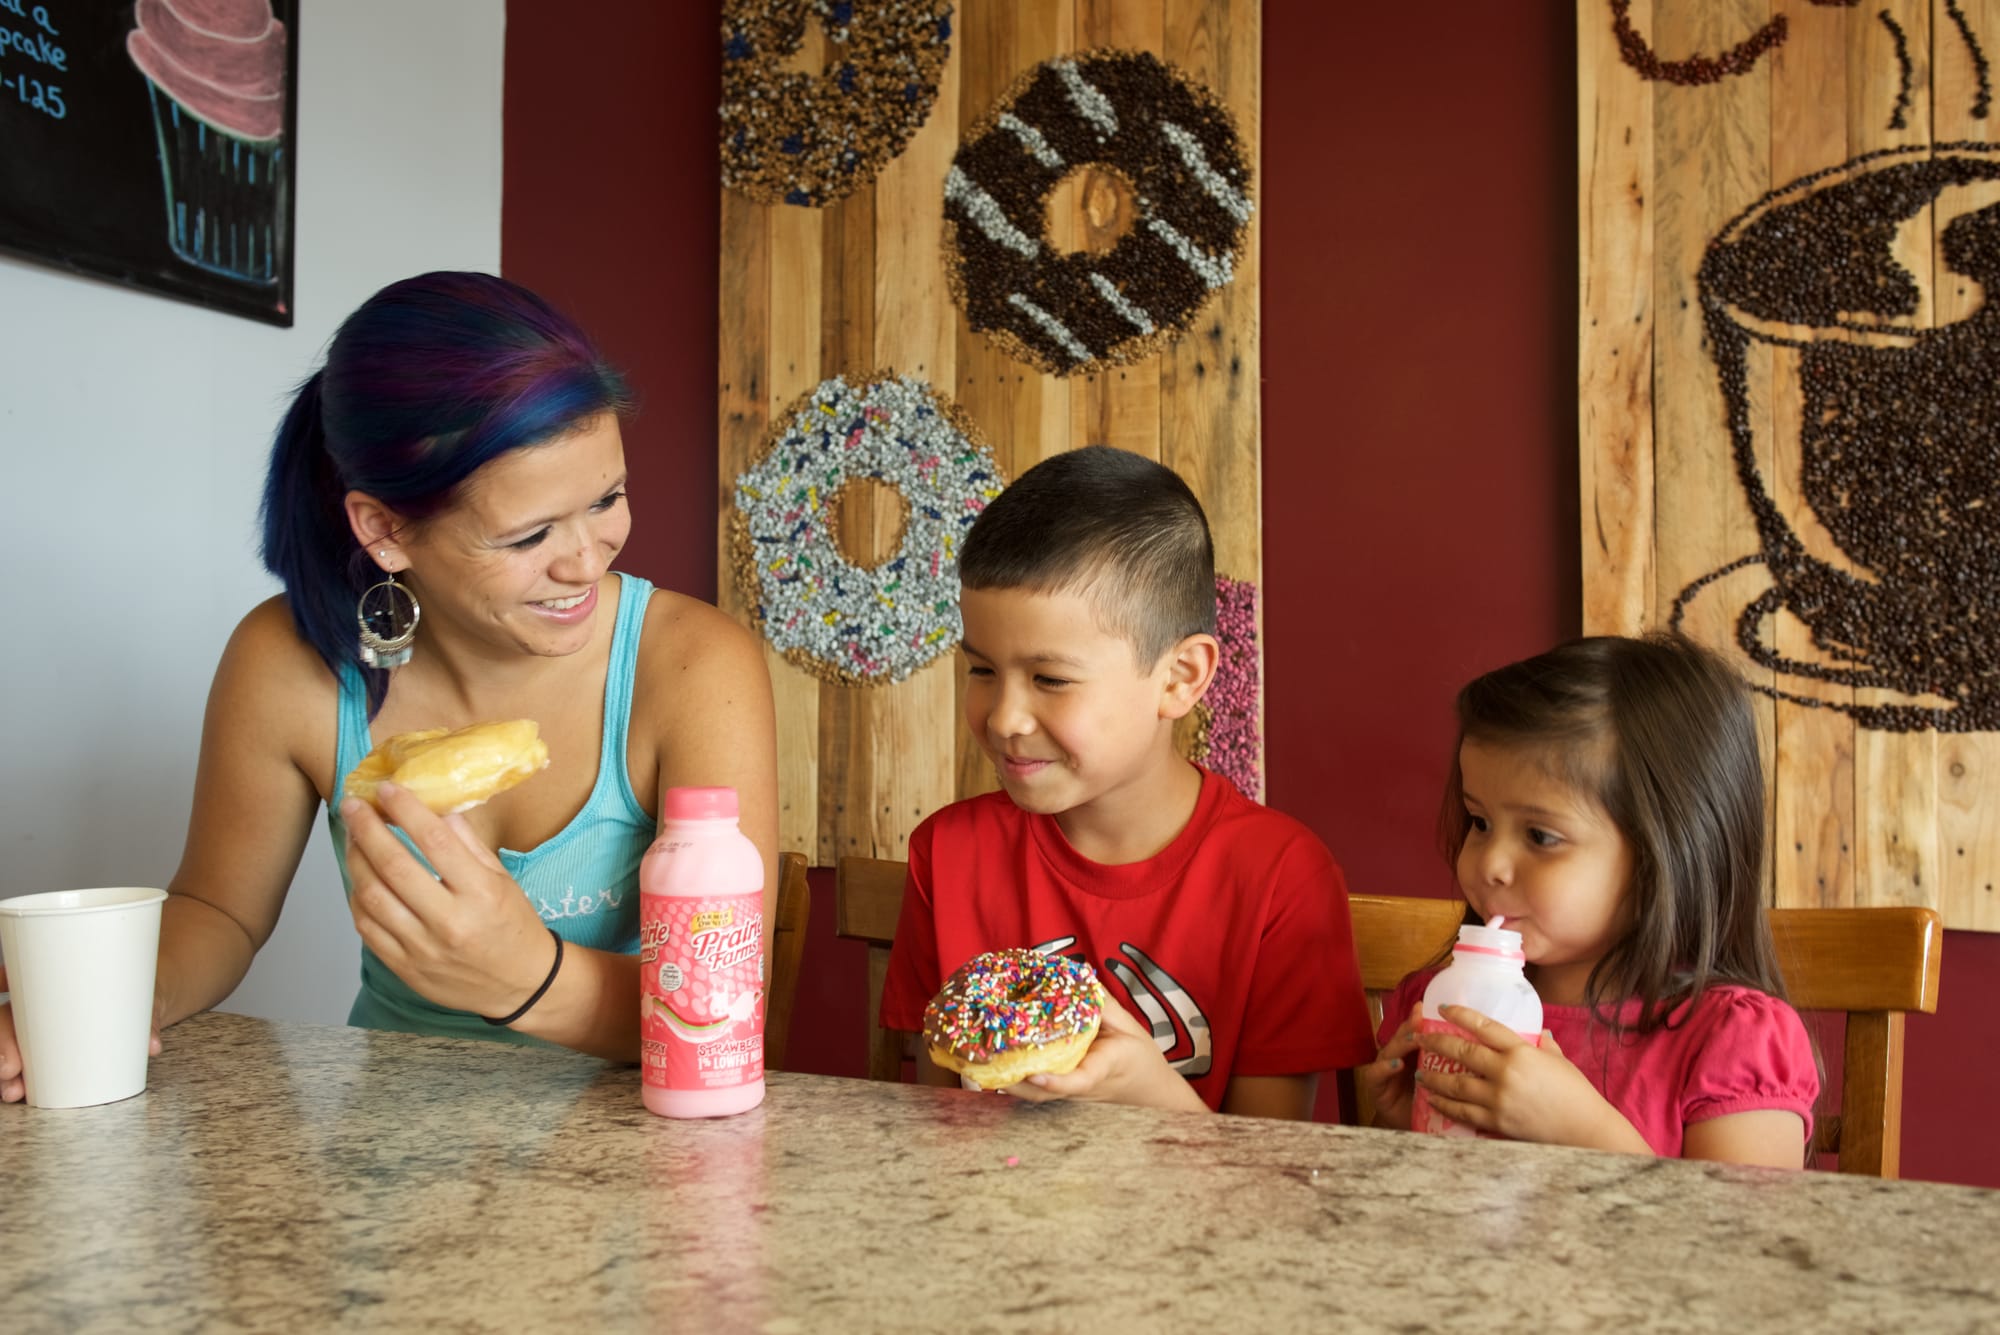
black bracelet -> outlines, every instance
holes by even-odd
[[[494,1026],[507,1026],[519,1020],[543,997],[555,980],[563,959],[564,951],[564,940],[550,927],[549,933],[556,946],[555,957],[547,976],[524,1003],[510,1014],[502,1018],[480,1016],[486,1024]]]

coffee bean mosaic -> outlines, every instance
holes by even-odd
[[[1951,706],[1842,704],[1865,726],[1886,731],[2000,731],[2000,267],[2000,203],[1949,219],[1937,240],[1939,281],[1977,282],[1986,296],[1974,313],[1954,323],[1918,326],[1923,291],[1890,251],[1900,224],[1919,217],[1953,187],[2000,180],[2000,149],[1969,142],[1867,154],[1774,191],[1740,214],[1711,243],[1697,276],[1704,326],[1717,369],[1739,478],[1753,513],[1772,588],[1738,618],[1738,642],[1753,659],[1777,671],[1849,686],[1940,697]],[[1758,467],[1753,412],[1768,422],[1772,404],[1753,402],[1746,357],[1755,341],[1795,350],[1799,361],[1801,497],[1847,561],[1815,556],[1774,501]],[[1760,625],[1782,608],[1804,625],[1820,651],[1843,666],[1781,658],[1762,637]],[[1675,602],[1676,625],[1693,594],[1733,566],[1691,584]]]
[[[1065,376],[1143,360],[1186,328],[1215,289],[1231,282],[1248,237],[1252,208],[1250,171],[1228,112],[1213,93],[1149,53],[1099,50],[1047,62],[1025,73],[966,134],[947,177],[945,211],[948,284],[970,327],[983,333],[1014,358],[1052,375]],[[1046,202],[1058,183],[1084,166],[1107,169],[1131,184],[1136,222],[1109,252],[1059,254],[1045,235]]]
[[[1697,86],[1717,82],[1726,77],[1747,72],[1759,58],[1785,41],[1788,31],[1788,19],[1783,15],[1776,16],[1743,41],[1715,57],[1697,55],[1680,61],[1662,61],[1633,26],[1630,17],[1630,0],[1610,0],[1614,29],[1623,61],[1646,79],[1685,86]]]
[[[1944,7],[1966,47],[1974,66],[1978,91],[1970,112],[1974,119],[1987,119],[1990,110],[1992,92],[1989,62],[1960,5],[1956,0],[1945,0]]]
[[[1714,57],[1698,55],[1676,61],[1662,60],[1633,25],[1630,16],[1631,0],[1608,0],[1621,59],[1645,79],[1685,86],[1699,86],[1747,72],[1763,55],[1783,44],[1790,33],[1787,16],[1777,14],[1743,41]],[[1906,36],[1886,9],[1877,16],[1891,34],[1902,71],[1902,87],[1889,128],[1905,129],[1911,78],[1911,69]],[[1978,69],[1980,92],[1974,115],[1983,119],[1991,99],[1985,57],[1954,0],[1946,0],[1946,9],[1956,23]],[[1851,8],[1860,0],[1809,0],[1815,7]]]
[[[1888,126],[1892,130],[1907,129],[1907,114],[1910,106],[1912,70],[1906,33],[1887,9],[1879,12],[1878,19],[1888,32],[1892,40],[1899,73],[1899,85]]]
[[[723,0],[721,22],[723,99],[719,115],[722,183],[761,203],[817,207],[839,200],[869,182],[902,150],[931,113],[949,52],[952,5],[944,0]],[[809,17],[817,19],[826,37],[826,67],[820,77],[782,69],[782,62],[800,49]]]

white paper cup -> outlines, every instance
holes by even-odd
[[[143,1093],[146,1084],[161,908],[167,893],[161,889],[120,887],[55,891],[0,900],[0,954],[4,954],[16,1036],[23,1058],[27,1104],[45,1108],[80,1107],[114,1102]]]

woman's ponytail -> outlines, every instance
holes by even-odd
[[[335,672],[352,657],[354,602],[360,591],[353,587],[352,558],[358,549],[345,515],[345,487],[328,450],[322,418],[323,368],[304,381],[279,427],[273,443],[261,507],[262,557],[266,568],[283,583],[297,631]]]

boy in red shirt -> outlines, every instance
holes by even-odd
[[[979,515],[960,553],[966,722],[996,766],[1003,791],[956,803],[932,815],[911,836],[908,879],[881,1009],[885,1028],[920,1032],[925,1005],[955,968],[982,951],[1021,946],[1087,959],[1112,997],[1097,1039],[1075,1072],[1031,1078],[1008,1091],[1026,1099],[1075,1098],[1308,1119],[1320,1072],[1369,1062],[1375,1051],[1359,977],[1343,875],[1322,843],[1299,822],[1242,797],[1228,781],[1179,757],[1172,731],[1209,688],[1218,660],[1212,542],[1200,504],[1176,473],[1136,454],[1094,445],[1055,456],[1028,470]],[[919,1054],[920,1080],[957,1085],[958,1077]]]

